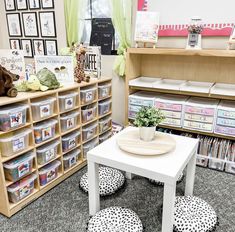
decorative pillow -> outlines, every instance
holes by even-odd
[[[174,232],[210,232],[215,231],[218,221],[216,213],[214,210],[208,203],[201,199],[197,197],[191,196],[185,196],[181,197],[176,197],[175,205],[174,220]]]
[[[129,209],[120,207],[111,207],[100,211],[97,213],[89,220],[87,230],[89,232],[122,232],[120,231],[127,232],[142,232],[143,228],[142,223],[137,214],[133,211]]]
[[[116,169],[108,167],[104,167],[102,166],[100,167],[99,168],[99,186],[100,196],[105,196],[113,194],[124,185],[125,179],[125,178],[122,172]],[[80,186],[83,191],[88,192],[88,173],[85,173],[81,178],[80,182]]]
[[[163,186],[165,184],[162,182],[151,179],[148,180],[153,184],[160,186]],[[182,172],[179,177],[177,181],[177,185],[178,184],[184,179],[184,175],[183,172]]]

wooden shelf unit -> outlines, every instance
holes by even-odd
[[[39,144],[35,144],[33,132],[30,141],[30,146],[24,151],[10,157],[5,157],[1,156],[1,150],[0,153],[0,213],[8,217],[10,217],[17,212],[58,184],[82,168],[86,165],[86,160],[83,156],[83,147],[82,132],[80,135],[80,140],[77,146],[65,152],[62,151],[62,136],[77,130],[81,132],[83,127],[95,121],[99,122],[98,109],[98,104],[99,100],[97,96],[96,100],[86,105],[93,104],[97,104],[97,114],[94,120],[87,123],[82,123],[81,119],[80,88],[91,86],[96,86],[96,97],[98,94],[98,87],[99,83],[111,83],[111,78],[102,78],[101,80],[93,79],[88,83],[75,83],[72,85],[67,85],[61,88],[44,92],[20,92],[16,98],[1,97],[0,107],[15,103],[25,103],[29,105],[29,109],[27,109],[27,124],[7,132],[0,132],[0,136],[24,128],[29,128],[33,130],[33,125],[38,122],[45,121],[52,118],[56,118],[59,122],[56,126],[56,133],[54,137]],[[34,160],[33,172],[38,176],[35,182],[35,187],[34,192],[17,203],[10,203],[8,197],[7,188],[11,183],[5,179],[3,163],[20,156],[31,150],[36,153],[36,149],[41,146],[55,140],[60,140],[59,151],[57,157],[47,163],[49,163],[55,160],[61,161],[61,164],[57,178],[43,186],[40,186],[38,170],[46,165],[39,165],[37,162],[37,156]],[[41,120],[33,121],[32,116],[31,102],[38,99],[43,98],[51,97],[51,96],[56,98],[53,116]],[[59,105],[59,93],[73,91],[78,93],[78,105],[72,109],[65,112],[60,112]],[[65,132],[61,132],[60,118],[63,113],[68,113],[72,111],[79,111],[79,120],[76,127]],[[81,153],[76,165],[65,171],[63,165],[63,156],[76,148],[81,149]],[[99,128],[96,137],[99,138]],[[111,93],[109,97],[111,99]]]

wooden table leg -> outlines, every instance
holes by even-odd
[[[164,194],[163,205],[162,224],[162,232],[171,232],[173,231],[174,213],[175,193],[176,189],[176,184],[171,185],[171,184],[164,183]]]
[[[88,177],[89,195],[89,212],[90,216],[92,216],[96,214],[100,209],[100,204],[99,185],[99,165],[96,163],[89,161],[88,162]]]
[[[193,195],[194,183],[195,176],[196,164],[196,151],[193,156],[191,158],[187,166],[186,179],[185,192],[185,196],[189,195]]]

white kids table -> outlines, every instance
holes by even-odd
[[[88,152],[87,158],[88,162],[88,172],[89,194],[89,211],[90,215],[93,215],[100,210],[99,185],[99,181],[98,168],[100,164],[122,170],[126,172],[131,173],[159,181],[164,182],[164,191],[162,225],[162,232],[173,232],[174,208],[176,186],[176,182],[179,176],[187,165],[185,195],[193,195],[194,180],[196,164],[196,157],[198,142],[198,140],[181,136],[172,135],[176,142],[176,149],[166,154],[153,156],[144,156],[131,154],[121,150],[117,144],[116,139],[117,137],[130,130],[138,130],[138,128],[128,127]]]

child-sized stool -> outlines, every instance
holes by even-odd
[[[108,167],[104,167],[103,166],[99,167],[99,188],[100,196],[104,196],[111,195],[113,194],[123,186],[125,182],[125,178],[122,172],[116,169]],[[84,192],[88,193],[88,173],[85,173],[81,178],[80,183],[80,187]]]
[[[215,231],[216,227],[218,224],[218,219],[216,213],[212,207],[205,201],[197,197],[193,196],[183,196],[181,197],[176,197],[175,203],[174,222],[174,232],[210,232]]]
[[[143,227],[142,223],[137,214],[133,211],[129,209],[121,207],[112,207],[101,210],[97,213],[90,219],[88,223],[87,232],[116,232],[120,231],[131,232],[141,232],[143,231]]]

